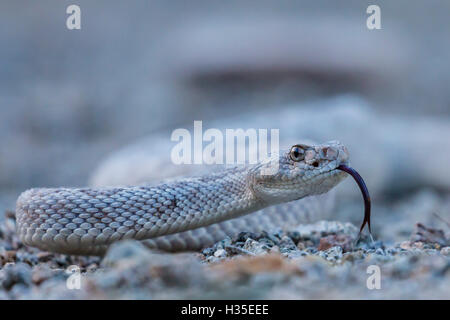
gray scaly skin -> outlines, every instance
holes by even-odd
[[[24,244],[49,251],[70,254],[102,255],[113,242],[125,239],[146,240],[207,226],[248,214],[270,206],[328,192],[347,175],[335,168],[342,164],[348,164],[348,151],[341,143],[333,141],[325,144],[309,146],[303,145],[299,146],[301,154],[293,158],[293,149],[280,152],[278,156],[255,165],[233,168],[199,177],[187,178],[155,186],[139,186],[90,189],[71,189],[67,188],[47,189],[31,189],[21,194],[17,201],[16,213],[17,221],[17,231]],[[278,170],[269,175],[262,169],[268,169],[275,165],[274,161],[278,161]],[[196,246],[208,244],[198,240]],[[208,228],[209,232],[214,232],[214,228]]]

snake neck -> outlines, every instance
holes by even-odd
[[[248,168],[235,167],[230,169],[204,176],[195,178],[183,179],[167,187],[182,190],[181,194],[176,195],[177,205],[184,208],[188,207],[190,212],[198,217],[199,221],[199,227],[234,218],[253,212],[268,205],[256,196],[251,185],[251,178],[248,174]]]

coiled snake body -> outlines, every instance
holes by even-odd
[[[326,205],[327,197],[308,197],[327,193],[347,175],[336,168],[348,164],[348,152],[341,143],[333,141],[319,145],[297,145],[288,150],[282,151],[276,157],[251,166],[237,167],[199,177],[186,178],[154,186],[148,185],[125,187],[71,189],[67,188],[47,189],[31,189],[21,194],[17,201],[16,213],[17,221],[17,231],[24,244],[50,251],[71,254],[102,255],[111,243],[124,239],[144,240],[147,245],[168,250],[197,249],[208,245],[230,234],[247,230],[257,230],[284,223],[292,223],[307,210],[308,205],[319,204],[314,212],[307,213],[319,215]],[[280,210],[267,213],[267,207],[305,198],[297,210]],[[273,167],[276,160],[278,169],[270,174],[265,170]],[[257,211],[256,214],[240,217]]]

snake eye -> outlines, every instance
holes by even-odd
[[[292,161],[298,162],[304,159],[305,153],[304,149],[303,149],[299,146],[293,146],[290,151],[290,157]]]

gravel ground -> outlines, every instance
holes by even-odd
[[[0,299],[180,299],[189,298],[248,299],[252,298],[273,299],[371,299],[375,298],[416,299],[450,299],[450,228],[445,216],[429,214],[430,220],[422,220],[429,224],[439,224],[441,229],[427,226],[422,223],[411,223],[420,214],[431,209],[425,204],[438,201],[442,209],[448,198],[443,198],[428,192],[421,192],[403,201],[415,207],[416,213],[408,219],[400,214],[402,203],[391,207],[392,212],[396,212],[397,222],[389,222],[385,213],[373,218],[375,222],[389,224],[387,231],[394,234],[393,240],[386,240],[379,225],[374,224],[377,240],[373,243],[365,234],[356,245],[358,228],[350,222],[322,221],[313,224],[296,226],[289,230],[272,230],[256,234],[244,232],[231,238],[227,238],[198,253],[169,254],[149,250],[137,241],[125,241],[113,245],[104,257],[78,257],[42,252],[36,249],[24,247],[15,235],[15,221],[13,212],[8,212],[0,230]],[[380,289],[368,289],[367,284],[371,265],[379,266],[381,274]],[[77,273],[69,273],[70,266],[78,266],[80,289],[69,289],[67,283],[77,286]],[[422,211],[414,201],[423,203]],[[409,229],[410,234],[405,237],[405,232]]]

